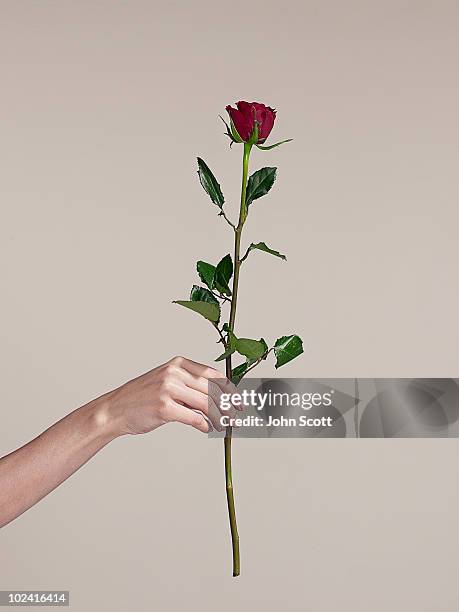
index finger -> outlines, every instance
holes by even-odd
[[[182,367],[188,372],[194,376],[198,377],[202,377],[208,380],[213,380],[224,392],[231,393],[237,392],[237,388],[223,373],[216,369],[206,365],[184,358],[183,360]]]

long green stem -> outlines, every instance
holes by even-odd
[[[247,215],[246,194],[250,152],[253,145],[244,142],[243,165],[240,210],[238,226],[234,228],[235,237],[234,244],[234,270],[229,325],[230,330],[234,331],[237,304],[240,266],[241,266],[240,249],[242,231]],[[232,439],[232,426],[227,426],[224,440],[225,456],[225,469],[226,491],[229,516],[231,533],[233,557],[233,576],[238,576],[240,573],[240,561],[239,538],[237,527],[232,476],[232,455],[231,451]],[[231,356],[226,359],[226,377],[232,379],[232,363]]]

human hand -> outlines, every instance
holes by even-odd
[[[222,414],[235,417],[235,408],[221,412],[219,408],[221,393],[236,393],[236,387],[218,370],[182,357],[175,357],[164,364],[128,382],[105,396],[108,417],[116,429],[116,435],[147,433],[169,422],[180,422],[193,427],[205,433],[211,431],[210,422],[217,431],[224,430],[219,420]]]

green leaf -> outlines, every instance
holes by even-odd
[[[257,360],[263,357],[268,350],[268,347],[264,339],[260,339],[259,341],[251,339],[241,338],[239,340],[238,338],[235,346],[237,352],[245,356],[251,360]]]
[[[270,248],[263,241],[258,243],[252,243],[248,248],[246,253],[241,261],[244,261],[247,257],[250,251],[255,250],[260,250],[285,260],[287,259],[286,256],[277,251]]]
[[[197,261],[197,271],[202,282],[210,289],[214,289],[214,281],[216,268],[213,265],[203,261]]]
[[[224,197],[220,186],[212,172],[205,162],[201,158],[197,157],[198,165],[198,175],[202,186],[211,199],[213,203],[217,205],[221,210],[224,203]]]
[[[238,340],[234,333],[229,329],[228,330],[228,342],[229,346],[235,349],[237,341]]]
[[[222,328],[222,330],[228,334],[227,342],[230,347],[235,347],[238,339],[227,323],[225,323]]]
[[[276,362],[275,367],[278,368],[284,365],[298,356],[303,352],[303,346],[301,338],[296,335],[291,335],[289,336],[284,336],[276,340],[274,347],[274,351],[276,356]]]
[[[228,334],[227,339],[227,348],[225,352],[217,358],[217,361],[223,360],[236,351],[247,358],[246,367],[248,367],[257,361],[265,357],[268,352],[268,347],[264,339],[257,340],[245,338],[237,338],[226,323],[224,324],[222,330]]]
[[[236,351],[236,346],[238,339],[229,327],[227,323],[225,323],[222,328],[222,331],[227,333],[227,347],[224,353],[218,357],[215,361],[221,361],[225,359],[231,355]]]
[[[247,183],[246,202],[247,208],[251,203],[251,202],[267,194],[273,185],[276,178],[276,168],[272,167],[266,167],[257,171],[250,176]]]
[[[231,375],[232,382],[236,385],[239,383],[245,374],[247,370],[250,366],[249,362],[244,362],[238,366],[233,369]]]
[[[233,274],[233,263],[230,255],[227,255],[218,263],[217,267],[203,261],[197,261],[197,271],[202,282],[211,290],[216,289],[221,293],[229,296],[232,294],[228,284]]]
[[[268,347],[264,339],[257,340],[245,338],[237,338],[227,324],[225,323],[221,329],[228,334],[227,341],[228,349],[231,349],[231,354],[235,351],[248,358],[246,359],[251,362],[249,365],[262,358],[268,351]]]
[[[219,305],[218,305],[204,301],[194,301],[178,300],[173,302],[192,310],[196,312],[205,318],[214,323],[218,322],[220,317],[220,309]]]
[[[219,292],[227,295],[231,295],[231,291],[229,288],[228,284],[233,274],[233,264],[231,256],[228,254],[219,262],[216,268],[214,280],[215,286]]]
[[[219,303],[215,296],[207,289],[196,285],[193,285],[190,295],[190,301],[202,301],[211,303],[219,305]]]
[[[258,360],[247,359],[247,360],[232,370],[231,380],[236,386],[245,375],[250,367]]]
[[[224,360],[228,357],[232,355],[235,351],[235,349],[233,348],[229,348],[225,350],[225,352],[215,359],[216,362]]]
[[[282,141],[281,141],[269,146],[265,146],[257,144],[256,146],[260,149],[263,150],[270,150],[281,145],[282,144],[292,141],[294,139],[287,139]]]

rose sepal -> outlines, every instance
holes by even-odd
[[[242,143],[244,142],[237,131],[231,118],[230,119],[230,123],[229,125],[221,115],[218,116],[221,118],[225,125],[227,130],[225,133],[230,139],[231,141],[230,146],[234,143]]]
[[[261,144],[256,144],[257,147],[262,150],[270,150],[283,144],[289,142],[290,142],[294,139],[287,139],[282,141],[281,141],[269,146],[259,145]]]

